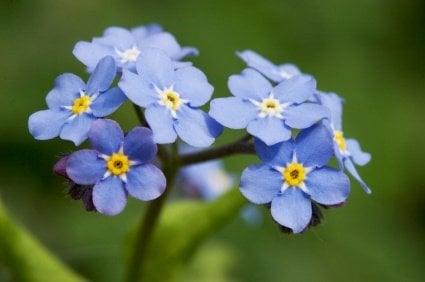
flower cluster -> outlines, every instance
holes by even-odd
[[[128,29],[117,27],[107,28],[101,37],[95,37],[90,42],[82,41],[75,45],[73,53],[91,75],[86,83],[74,74],[62,74],[56,80],[54,88],[46,95],[47,109],[31,114],[28,124],[29,130],[35,139],[44,140],[58,137],[71,141],[78,146],[88,139],[93,149],[81,149],[64,157],[55,165],[55,171],[69,180],[71,184],[70,197],[83,200],[87,210],[95,210],[106,215],[116,215],[124,209],[128,195],[143,201],[151,201],[161,196],[166,190],[167,183],[181,169],[181,176],[204,197],[212,199],[231,187],[234,181],[222,170],[220,162],[211,160],[240,152],[255,152],[262,163],[250,165],[243,171],[240,182],[240,192],[252,203],[268,206],[275,221],[285,230],[298,233],[320,221],[321,213],[317,206],[336,207],[345,203],[350,192],[350,182],[344,171],[348,171],[369,194],[370,190],[358,174],[354,165],[363,165],[370,161],[370,155],[361,151],[359,144],[355,139],[344,139],[342,128],[342,99],[335,94],[317,91],[315,79],[291,64],[275,65],[250,49],[236,54],[248,65],[240,74],[231,75],[227,85],[233,97],[212,99],[208,114],[200,108],[210,101],[214,89],[203,72],[184,59],[199,54],[194,47],[181,47],[173,36],[157,24]],[[223,130],[223,126],[233,129],[247,129],[247,137],[225,146],[182,154],[172,144],[180,140],[190,146],[201,148],[210,147]],[[117,110],[127,99],[133,104],[142,126],[136,126],[125,134],[117,122],[105,118]],[[338,162],[338,168],[329,167],[329,162],[334,156]]]

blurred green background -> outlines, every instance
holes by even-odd
[[[425,189],[423,161],[425,157],[425,2],[420,0],[370,0],[348,1],[328,0],[198,1],[194,0],[160,1],[43,0],[37,1],[2,0],[0,4],[0,136],[1,150],[0,173],[0,194],[8,209],[53,252],[79,272],[94,281],[116,281],[122,276],[122,241],[138,220],[144,205],[132,200],[122,214],[112,218],[84,212],[81,203],[68,199],[65,182],[50,171],[59,154],[74,150],[72,143],[59,140],[35,141],[27,132],[27,119],[32,112],[46,108],[45,95],[52,88],[55,77],[64,72],[76,73],[86,79],[84,68],[71,54],[74,44],[81,40],[89,41],[93,36],[100,36],[106,27],[115,25],[129,27],[156,22],[175,35],[181,44],[199,47],[201,55],[192,61],[207,74],[216,91],[215,96],[228,96],[227,79],[229,75],[240,72],[245,65],[234,55],[236,50],[253,49],[276,63],[292,62],[317,78],[319,89],[337,92],[346,99],[344,122],[345,136],[359,139],[364,150],[372,152],[372,163],[358,170],[373,190],[373,195],[367,196],[356,182],[352,181],[352,194],[345,208],[324,211],[325,223],[301,235],[291,236],[280,233],[265,209],[263,222],[255,229],[236,218],[207,242],[193,260],[184,281],[425,281]],[[127,130],[138,123],[129,104],[113,115]],[[238,174],[255,158],[231,157],[227,163],[228,168]],[[0,281],[13,280],[5,267],[0,266]],[[227,130],[218,143],[233,139],[233,133]]]

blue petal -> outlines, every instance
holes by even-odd
[[[106,171],[105,161],[97,156],[100,154],[94,150],[88,150],[86,149],[75,152],[69,156],[67,162],[67,166],[66,170],[67,174],[75,183],[83,185],[89,185],[94,184],[102,178]]]
[[[303,164],[307,167],[319,167],[323,166],[329,162],[334,153],[334,144],[333,139],[325,125],[318,124],[307,129],[301,130],[295,140],[296,144],[295,150],[298,161]]]
[[[342,171],[327,167],[323,167],[312,171],[307,175],[307,179],[305,181],[308,191],[312,199],[317,202],[324,205],[336,205],[345,202],[350,193],[350,183],[349,179]]]
[[[294,233],[300,233],[306,228],[310,221],[312,213],[311,202],[307,195],[300,189],[296,188],[287,188],[284,193],[274,198],[272,202],[271,208],[271,212],[272,216],[279,224],[292,229]]]
[[[93,148],[103,154],[110,155],[119,151],[124,137],[123,131],[121,129],[118,123],[112,120],[106,119],[98,119],[93,123],[89,133],[89,140]]]
[[[201,110],[188,107],[189,106],[182,106],[178,112],[178,119],[174,123],[174,127],[176,131],[180,138],[188,144],[195,147],[205,147],[210,146],[214,142],[216,137],[222,132],[222,126],[220,125],[213,119]]]
[[[234,75],[230,76],[228,82],[228,86],[232,94],[237,97],[245,99],[253,99],[259,101],[269,96],[272,89],[272,86],[268,80],[264,78],[261,74],[256,71],[252,69],[244,69],[240,75]]]
[[[283,115],[285,122],[289,127],[293,128],[302,129],[307,128],[311,126],[320,120],[324,118],[329,117],[329,110],[325,107],[317,104],[309,103],[303,103],[305,104],[295,105],[291,106],[284,110]]]
[[[51,139],[58,136],[62,127],[66,121],[71,115],[71,113],[67,111],[63,111],[43,110],[32,114],[29,118],[28,125],[29,130],[31,134],[35,139],[40,140],[46,140]]]
[[[146,38],[141,42],[139,43],[139,47],[142,48],[156,48],[161,50],[166,53],[167,56],[174,60],[178,60],[182,57],[179,57],[181,48],[174,36],[167,32],[160,32],[162,33],[157,33],[150,36]]]
[[[135,39],[138,44],[140,44],[146,37],[154,34],[159,33],[163,31],[163,28],[158,24],[148,24],[150,25],[143,26],[139,26],[131,29],[131,33]]]
[[[99,95],[93,102],[90,106],[93,114],[97,117],[103,117],[111,114],[117,110],[122,104],[126,99],[126,97],[119,87],[115,87]]]
[[[166,179],[163,173],[158,168],[151,164],[145,164],[132,167],[127,174],[127,182],[125,186],[128,192],[132,197],[145,201],[149,201],[158,198],[165,191],[166,185]]]
[[[124,189],[123,184],[120,178],[115,176],[112,176],[98,182],[93,189],[93,201],[94,205],[99,212],[106,215],[111,216],[118,214],[124,209],[127,202],[127,194]]]
[[[362,166],[368,163],[371,159],[371,155],[368,153],[362,151],[360,147],[360,145],[357,140],[353,139],[346,139],[347,150],[350,152],[351,156],[350,156],[354,162],[356,164]]]
[[[221,98],[213,99],[211,102],[209,114],[212,117],[220,123],[225,126],[234,129],[241,129],[247,127],[248,123],[256,118],[258,114],[258,108],[248,101],[241,99],[237,97],[230,97],[226,98]]]
[[[245,169],[242,174],[241,178],[240,189],[241,193],[251,202],[257,204],[265,204],[271,202],[273,198],[277,196],[283,184],[283,180],[281,174],[277,171],[268,166],[264,165],[252,165]]]
[[[46,102],[49,108],[49,109],[53,109],[57,110],[62,109],[63,106],[68,106],[73,105],[75,99],[80,97],[80,90],[83,90],[87,87],[80,77],[70,73],[66,73],[57,77],[55,81],[55,85],[53,89],[49,92],[46,98]]]
[[[100,60],[95,69],[91,75],[87,83],[87,87],[86,92],[88,94],[93,94],[107,90],[111,84],[115,77],[116,73],[116,68],[114,59],[110,55]]]
[[[170,58],[162,51],[158,49],[148,48],[143,49],[136,64],[136,67],[138,74],[142,75],[143,80],[145,80],[145,83],[153,83],[157,87],[162,90],[171,86],[174,82],[175,77],[174,72],[173,66]]]
[[[61,139],[73,141],[76,146],[80,145],[84,141],[88,138],[88,133],[93,122],[96,118],[91,115],[83,113],[77,116],[70,121],[65,123],[60,133],[60,137]]]
[[[263,142],[259,139],[255,138],[255,149],[256,153],[262,162],[266,163],[271,166],[275,167],[276,166],[285,166],[292,161],[293,153],[295,147],[293,141],[291,140],[284,142],[278,143],[272,146],[268,146]]]
[[[154,143],[152,131],[148,128],[144,127],[136,127],[129,132],[126,136],[123,144],[124,154],[128,156],[132,161],[147,162],[151,160],[156,155],[157,149],[157,145]]]
[[[174,60],[181,60],[182,58],[195,56],[199,55],[199,50],[193,47],[182,47],[178,53],[174,56],[173,57]]]
[[[98,63],[103,57],[108,56],[112,56],[115,58],[117,55],[113,47],[103,45],[99,44],[80,41],[75,46],[72,52],[75,57],[85,65],[87,66],[90,72],[92,72]]]
[[[190,105],[196,107],[201,106],[208,102],[210,99],[214,89],[208,82],[206,77],[203,72],[198,69],[194,67],[186,67],[177,70],[175,74],[176,78],[174,90],[180,94],[183,99],[189,100]]]
[[[123,51],[132,47],[135,45],[135,39],[131,33],[127,29],[120,27],[109,27],[104,31],[103,36],[103,37],[94,38],[93,41],[95,43],[112,46],[115,48],[120,49],[118,50]]]
[[[153,132],[153,138],[156,143],[163,144],[167,144],[172,143],[177,139],[177,134],[174,129],[173,124],[174,122],[170,112],[165,106],[157,105],[159,104],[155,104],[145,109],[145,117],[149,125]]]
[[[302,74],[298,67],[292,64],[286,63],[288,64],[283,64],[278,66],[277,69],[281,78],[280,80],[293,78],[293,77],[298,75],[302,75]],[[290,78],[285,77],[285,75],[284,74],[291,76]]]
[[[279,102],[284,102],[301,103],[305,101],[315,93],[316,89],[316,81],[313,77],[305,75],[296,76],[288,80],[286,80],[280,83],[274,88],[273,92],[277,98],[281,101]]]
[[[279,74],[277,70],[277,66],[272,63],[268,60],[251,50],[246,50],[242,52],[238,52],[237,54],[248,66],[253,68],[260,72],[267,77],[275,82],[279,82],[283,80],[283,79]]]
[[[350,159],[349,158],[345,158],[344,161],[344,165],[347,170],[358,182],[367,194],[371,194],[372,192],[370,188],[367,185],[362,179],[358,173],[354,165]]]
[[[342,129],[342,109],[343,99],[340,98],[337,94],[331,93],[327,94],[323,92],[318,92],[317,95],[321,104],[326,107],[330,110],[330,114],[331,124],[333,125],[333,129],[341,131]]]
[[[268,145],[273,145],[279,142],[288,141],[291,137],[291,132],[290,128],[286,126],[282,120],[276,117],[267,116],[267,117],[257,119],[253,120],[248,124],[247,131],[254,136],[260,139]]]
[[[145,80],[139,75],[138,75],[124,69],[123,75],[118,85],[122,90],[127,97],[134,103],[142,107],[146,107],[158,101],[158,94],[155,90],[153,85]]]

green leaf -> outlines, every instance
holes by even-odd
[[[10,271],[16,281],[32,281],[36,282],[59,281],[64,282],[87,281],[81,277],[66,266],[53,255],[44,247],[27,231],[14,220],[7,212],[0,200],[0,262],[4,264]]]

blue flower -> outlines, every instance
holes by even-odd
[[[73,74],[67,73],[58,77],[55,82],[55,87],[47,94],[46,101],[49,109],[36,112],[30,116],[28,124],[30,133],[38,140],[44,140],[51,139],[58,136],[62,139],[73,141],[77,146],[87,139],[90,127],[93,121],[100,117],[104,117],[112,113],[125,101],[126,97],[118,87],[110,89],[109,88],[115,77],[116,73],[116,69],[114,61],[111,57],[105,57],[99,63],[86,84],[82,80],[81,78]]]
[[[291,64],[286,64],[276,65],[271,62],[255,52],[251,50],[247,50],[236,53],[248,66],[258,71],[271,80],[278,83],[292,78],[296,76],[303,75],[299,69],[295,65]]]
[[[89,72],[91,72],[99,60],[105,56],[111,56],[115,59],[119,72],[123,69],[135,70],[135,63],[141,53],[143,53],[144,48],[158,48],[164,51],[173,61],[178,61],[187,56],[197,55],[198,51],[194,48],[190,47],[181,47],[176,40],[173,35],[167,32],[163,32],[161,26],[154,24],[137,27],[130,30],[120,27],[110,27],[105,30],[103,36],[93,38],[92,42],[81,41],[76,44],[73,51],[74,56],[88,67]],[[175,67],[183,66],[191,63],[186,63],[176,62]]]
[[[155,166],[149,163],[156,154],[157,148],[152,138],[152,133],[150,129],[142,127],[136,127],[125,136],[118,124],[111,120],[101,119],[94,122],[89,134],[89,140],[95,150],[81,150],[69,155],[66,171],[69,178],[74,182],[81,185],[94,185],[92,199],[97,211],[107,215],[115,215],[121,212],[125,207],[128,194],[140,200],[149,201],[157,198],[164,192],[166,185],[166,179],[162,172]]]
[[[124,71],[119,86],[130,100],[134,103],[145,108],[145,117],[153,132],[155,142],[163,144],[172,143],[176,140],[177,136],[190,145],[196,147],[205,147],[211,145],[222,130],[221,126],[204,112],[197,108],[209,101],[214,88],[209,84],[205,75],[198,69],[190,66],[175,70],[169,57],[163,52],[157,49],[146,49],[136,64],[138,74],[128,71]]]
[[[311,76],[296,76],[289,80],[285,80],[273,88],[269,81],[256,71],[251,69],[245,69],[241,75],[232,75],[229,79],[228,85],[230,90],[235,97],[223,98],[214,99],[211,103],[210,115],[221,124],[232,129],[241,129],[246,127],[248,132],[252,135],[260,139],[268,145],[271,145],[291,139],[291,128],[301,129],[309,127],[329,115],[327,108],[315,103],[305,103],[305,101],[315,93],[316,81]]]
[[[350,186],[349,179],[342,171],[325,166],[334,154],[332,137],[324,125],[319,124],[303,130],[299,133],[295,140],[280,143],[273,146],[267,146],[262,142],[256,139],[256,151],[262,163],[251,166],[244,170],[241,178],[240,191],[248,200],[256,204],[264,204],[271,203],[271,212],[273,219],[281,225],[292,229],[295,234],[304,230],[310,222],[312,215],[312,200],[322,205],[331,206],[345,202],[350,192]]]
[[[330,120],[325,120],[324,122],[328,127],[334,138],[334,148],[336,157],[342,169],[345,167],[348,171],[359,183],[366,193],[370,194],[371,190],[359,175],[354,165],[355,164],[362,166],[368,163],[371,159],[371,155],[361,150],[359,142],[354,139],[345,139],[342,129],[342,105],[343,101],[337,94],[331,93],[327,94],[323,92],[318,92],[317,95],[319,102],[330,110]]]

